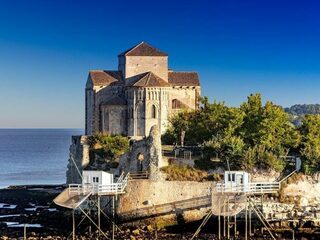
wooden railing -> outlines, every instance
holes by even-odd
[[[68,188],[69,194],[69,195],[72,194],[82,195],[87,194],[93,191],[94,186],[90,184],[69,184]]]
[[[147,179],[149,178],[149,172],[147,171],[141,171],[137,172],[130,172],[129,175],[129,180]]]
[[[288,175],[282,179],[281,178],[280,183],[284,182],[290,177],[298,171],[296,170],[295,170]]]
[[[271,193],[275,193],[279,191],[280,187],[280,183],[278,182],[251,182],[253,183],[244,184],[240,184],[236,185],[220,183],[217,184],[216,187],[217,192],[224,193],[249,193],[254,194]]]
[[[129,173],[125,175],[125,173],[121,174],[116,183],[106,184],[107,185],[97,184],[69,184],[69,189],[68,187],[69,195],[74,194],[81,195],[90,193],[95,194],[119,194],[123,193],[125,188],[127,185],[129,177]]]

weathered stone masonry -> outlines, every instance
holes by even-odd
[[[118,56],[119,62],[117,71],[101,70],[93,70],[89,72],[86,88],[86,134],[91,135],[99,132],[103,132],[113,134],[121,134],[133,137],[142,137],[148,135],[153,125],[158,125],[161,133],[164,133],[168,125],[168,119],[171,115],[184,109],[195,109],[197,106],[197,101],[200,94],[200,84],[197,72],[177,72],[173,71],[168,68],[168,55],[144,42],[122,53]]]

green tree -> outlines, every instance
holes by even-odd
[[[263,106],[262,103],[260,94],[256,94],[248,96],[248,101],[241,105],[240,109],[242,109],[245,115],[243,124],[240,132],[245,142],[249,146],[253,147],[256,145],[262,145],[266,150],[278,155],[286,155],[287,151],[292,148],[297,148],[301,138],[299,132],[295,129],[294,125],[290,123],[289,116],[282,107],[276,105],[269,101]]]
[[[240,107],[241,110],[244,114],[243,124],[241,128],[241,133],[246,144],[253,146],[259,143],[260,137],[260,131],[259,133],[261,123],[263,118],[263,110],[261,96],[260,94],[250,94],[252,95],[248,96],[247,102],[243,103]]]
[[[251,170],[255,167],[256,163],[256,156],[255,149],[254,149],[250,147],[246,149],[243,152],[242,156],[242,160],[241,169],[246,170]]]
[[[320,170],[320,115],[306,115],[299,129],[302,135],[301,148],[300,152],[304,160],[304,168],[305,172],[310,173]]]
[[[185,142],[189,145],[203,145],[204,162],[198,162],[202,167],[205,164],[213,165],[210,159],[218,157],[226,167],[227,160],[233,169],[253,169],[254,167],[263,168],[272,168],[280,172],[285,167],[285,163],[282,157],[286,155],[291,151],[296,153],[300,145],[301,137],[300,133],[290,121],[289,116],[282,107],[276,105],[269,101],[263,106],[260,94],[251,94],[246,101],[239,108],[229,107],[222,103],[216,102],[210,103],[206,97],[200,99],[200,108],[193,111],[185,112],[180,113],[171,119],[172,132],[174,132],[178,142],[181,132],[185,132]],[[310,147],[305,147],[305,155],[312,154]]]
[[[275,105],[271,102],[267,102],[263,108],[262,119],[261,124],[260,122],[258,132],[259,139],[257,139],[257,144],[263,145],[267,150],[279,155],[285,155],[289,148],[295,148],[299,145],[300,139],[299,132],[295,129],[294,125],[290,123],[288,114],[279,106]]]
[[[121,155],[129,150],[129,141],[127,137],[125,137],[118,135],[111,135],[99,133],[99,134],[94,135],[89,137],[88,141],[90,148],[91,151],[101,156],[102,157],[107,158],[111,160],[117,160],[119,157]]]
[[[190,144],[201,144],[212,139],[214,137],[219,135],[224,136],[232,136],[242,124],[243,116],[240,110],[236,108],[231,108],[227,107],[224,103],[209,103],[207,98],[200,99],[201,107],[200,109],[192,113],[189,119],[190,119],[189,131],[186,132],[186,141],[189,141]]]
[[[167,132],[167,135],[171,134],[172,135],[176,138],[176,143],[178,143],[182,146],[185,138],[185,133],[189,130],[191,122],[192,115],[195,113],[192,111],[182,111],[184,112],[180,112],[176,115],[172,116],[169,120],[171,126]]]

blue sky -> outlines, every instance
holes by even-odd
[[[250,93],[261,92],[265,100],[271,100],[280,105],[289,106],[298,103],[320,103],[320,19],[319,15],[320,5],[317,1],[230,0],[226,1],[200,0],[194,1],[124,1],[90,0],[85,1],[51,0],[0,0],[0,127],[84,127],[84,87],[89,69],[117,69],[117,54],[144,40],[168,53],[170,67],[175,70],[198,71],[201,78],[202,94],[208,96],[211,100],[224,101],[231,106],[238,106]]]

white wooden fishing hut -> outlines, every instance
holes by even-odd
[[[224,175],[224,182],[226,186],[232,186],[243,185],[247,186],[250,182],[250,176],[247,172],[241,171],[226,171]]]
[[[82,184],[86,184],[101,185],[113,184],[114,178],[113,174],[108,172],[103,171],[89,170],[84,170],[83,173],[83,179]]]
[[[239,193],[254,194],[258,194],[275,193],[279,191],[280,187],[280,182],[251,182],[251,179],[250,174],[244,171],[225,171],[224,176],[224,181],[219,183],[217,183],[216,188],[217,192],[224,193]]]
[[[117,195],[124,193],[124,190],[128,183],[129,173],[125,174],[123,173],[115,180],[113,173],[103,171],[87,170],[82,171],[82,184],[69,184],[67,188],[54,199],[54,202],[58,205],[63,207],[68,208],[73,210],[73,231],[72,236],[75,240],[75,224],[74,211],[78,209],[94,224],[102,235],[107,238],[105,234],[101,229],[100,216],[100,212],[105,213],[101,210],[100,203],[100,196],[108,196],[112,198],[112,218],[114,220],[115,210],[115,200],[117,200]],[[98,202],[95,202],[98,211],[98,223],[96,224],[86,212],[81,208],[81,204],[88,200],[90,197],[95,195]],[[113,229],[112,234],[112,239],[114,239],[115,223],[112,219],[112,225]]]

